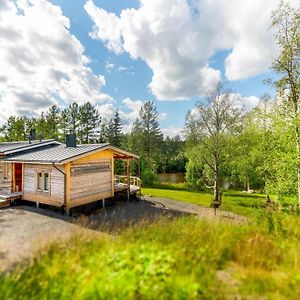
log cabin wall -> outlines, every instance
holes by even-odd
[[[24,167],[23,199],[25,200],[32,201],[55,206],[60,206],[64,205],[64,175],[56,169],[51,165],[29,164],[25,164]],[[49,187],[48,191],[44,191],[42,187],[40,191],[38,188],[38,182],[37,173],[45,174],[49,174]],[[64,172],[64,166],[56,166],[60,169]],[[42,175],[42,180],[44,180],[44,175]],[[42,185],[43,188],[43,182]]]
[[[0,162],[0,193],[5,193],[3,194],[11,193],[12,191],[12,183],[13,185],[12,176],[12,164],[10,163]]]
[[[67,203],[72,207],[84,204],[113,196],[114,194],[113,176],[114,172],[113,155],[113,150],[106,150],[101,152],[95,153],[80,159],[73,161],[70,165],[69,193],[67,192],[70,199],[67,199]]]

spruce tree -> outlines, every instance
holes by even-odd
[[[122,138],[122,122],[119,113],[118,108],[115,112],[113,120],[113,137],[111,143],[112,144],[115,146],[119,147],[121,146]]]
[[[152,101],[147,101],[141,108],[139,114],[139,118],[134,122],[131,135],[131,145],[132,149],[140,155],[143,167],[143,176],[146,183],[149,184],[153,181],[155,176],[158,163],[157,162],[159,155],[160,149],[160,145],[163,141],[163,136],[160,129],[159,125],[157,108]]]
[[[85,103],[79,107],[79,129],[80,127],[79,134],[79,138],[82,143],[88,143],[92,140],[94,140],[95,131],[99,124],[100,124],[101,120],[100,116],[97,110],[90,102]]]
[[[46,119],[48,130],[48,137],[52,139],[58,139],[58,128],[60,116],[59,113],[59,109],[56,105],[52,105],[48,110],[48,111],[46,114]]]

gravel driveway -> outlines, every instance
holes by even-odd
[[[73,219],[50,211],[24,206],[18,206],[12,208],[0,209],[0,272],[8,270],[21,261],[26,258],[30,258],[37,250],[43,248],[49,243],[54,241],[67,239],[74,233],[83,234],[91,231],[71,223]]]

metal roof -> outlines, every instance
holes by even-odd
[[[68,147],[64,144],[59,145],[48,148],[37,150],[32,151],[28,153],[25,153],[5,158],[4,161],[13,162],[41,163],[65,163],[73,160],[77,158],[100,150],[103,151],[107,149],[111,149],[115,152],[126,157],[135,158],[139,158],[136,155],[128,152],[109,145],[110,144],[104,143],[106,144],[81,144],[74,147]]]
[[[7,142],[0,143],[0,154],[6,155],[8,154],[12,154],[18,152],[32,149],[37,148],[41,147],[39,146],[44,146],[52,144],[58,144],[56,145],[62,144],[52,139],[47,140],[38,141],[38,140],[33,141],[30,143],[27,141]]]

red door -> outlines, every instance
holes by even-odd
[[[22,164],[20,163],[15,163],[14,166],[15,183],[15,191],[22,191]]]

